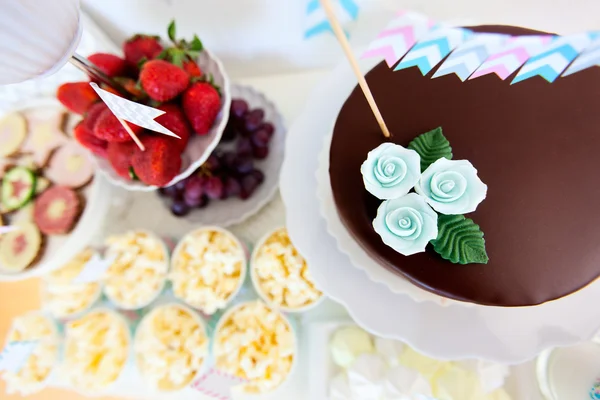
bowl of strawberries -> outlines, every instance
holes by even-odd
[[[154,120],[175,134],[179,138],[168,136],[145,129],[131,123],[127,123],[143,145],[143,150],[137,145],[118,119],[101,100],[88,82],[74,82],[61,85],[57,92],[57,99],[73,113],[79,114],[84,118],[75,126],[73,134],[77,141],[92,153],[100,171],[112,184],[134,191],[149,191],[172,185],[188,177],[204,163],[219,142],[228,121],[231,100],[229,80],[220,61],[209,50],[205,49],[197,35],[190,41],[176,39],[175,23],[171,22],[168,29],[169,42],[163,42],[158,36],[134,35],[123,44],[123,57],[113,54],[99,53],[88,56],[88,60],[122,87],[120,92],[100,83],[101,88],[128,99],[160,110],[165,112]]]

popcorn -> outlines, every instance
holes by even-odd
[[[8,342],[19,341],[37,341],[38,343],[33,352],[19,372],[15,373],[7,371],[4,372],[3,377],[7,385],[7,393],[10,394],[18,393],[23,396],[30,395],[43,389],[44,383],[50,375],[58,360],[59,348],[59,338],[54,323],[48,318],[38,313],[33,312],[17,318],[13,322],[12,329],[8,336]]]
[[[213,228],[203,228],[190,233],[179,243],[173,256],[171,272],[168,277],[172,282],[175,296],[185,302],[209,315],[225,307],[241,286],[245,278],[246,258],[244,250],[234,236],[226,231]]]
[[[207,356],[208,350],[208,340],[204,326],[199,318],[186,308],[178,305],[166,305],[155,309],[143,320],[137,331],[135,349],[138,368],[149,382],[157,389],[161,391],[171,391],[183,389],[193,380],[200,370]]]
[[[81,272],[86,264],[92,257],[94,253],[90,248],[84,250],[77,255],[69,262],[57,270],[49,274],[43,282],[42,291],[42,295],[45,308],[57,318],[66,318],[89,309],[101,295],[101,285],[95,282],[78,284],[72,282]]]
[[[63,366],[66,380],[72,386],[82,391],[89,393],[99,392],[106,389],[118,379],[128,359],[130,340],[128,327],[124,319],[114,312],[100,309],[91,312],[79,319],[67,323],[66,330],[64,362]]]
[[[252,266],[252,276],[256,289],[268,303],[291,311],[305,308],[320,300],[323,294],[315,288],[307,263],[292,244],[285,228],[281,228],[270,235],[254,252]]]
[[[215,338],[214,350],[217,368],[228,373],[250,381],[241,388],[247,393],[265,393],[273,390],[283,383],[291,371],[295,356],[295,336],[287,320],[277,311],[272,309],[260,301],[255,301],[242,304],[231,310],[219,323]]]
[[[106,273],[104,290],[107,296],[121,308],[136,309],[146,306],[158,295],[164,286],[168,272],[168,255],[164,243],[158,238],[148,233],[140,231],[134,231],[108,238],[107,258],[115,257],[115,260]]]

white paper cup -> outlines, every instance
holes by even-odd
[[[65,337],[63,349],[63,375],[64,379],[75,391],[84,396],[89,397],[96,397],[105,395],[117,388],[123,383],[125,375],[124,372],[131,360],[132,354],[132,328],[130,325],[128,320],[121,314],[111,309],[104,307],[100,307],[93,309],[84,315],[85,316],[95,313],[105,313],[114,317],[116,322],[125,330],[127,341],[126,358],[115,380],[104,387],[94,391],[88,389],[75,386],[69,378],[68,352],[69,340],[68,334],[69,332],[68,327],[65,327]]]
[[[171,271],[175,273],[175,264],[183,248],[184,242],[188,237],[202,231],[215,231],[226,235],[231,238],[242,251],[243,257],[242,261],[243,265],[240,274],[239,280],[236,287],[226,299],[224,306],[218,309],[223,309],[227,307],[239,293],[244,284],[247,276],[248,262],[248,249],[234,234],[227,230],[216,226],[206,226],[187,233],[179,242],[176,247],[171,258]],[[196,304],[192,301],[175,293],[175,288],[172,289],[175,297],[192,307],[210,315],[214,313],[206,313],[204,305],[200,304]],[[174,287],[175,283],[170,279]]]
[[[297,368],[299,355],[298,334],[295,325],[291,319],[280,311],[266,304],[267,307],[280,315],[287,325],[293,336],[294,342],[294,354],[291,367],[287,375],[279,385],[271,390],[260,393],[255,393],[247,392],[244,388],[244,384],[232,388],[232,393],[236,394],[236,398],[240,397],[259,400],[263,395],[268,394],[271,396],[281,393],[280,398],[285,398],[284,392],[286,387],[295,373]],[[228,310],[221,316],[216,325],[213,335],[213,339],[211,347],[211,359],[217,369],[219,367],[216,364],[217,356],[215,352],[215,346],[223,326],[231,317],[238,310],[247,305],[258,302],[265,304],[259,300],[254,300],[237,304]]]
[[[67,320],[77,318],[83,315],[96,305],[97,305],[102,296],[103,290],[102,286],[100,282],[95,283],[96,287],[93,296],[90,297],[89,302],[85,304],[82,308],[70,313],[65,313],[57,312],[50,304],[49,295],[48,293],[50,286],[55,285],[46,279],[42,279],[41,284],[41,289],[42,309],[50,314],[55,318],[62,320]],[[68,284],[57,286],[57,288],[67,286]],[[79,284],[81,285],[87,285],[89,284]],[[72,284],[75,285],[80,285],[78,284]]]
[[[25,388],[21,388],[15,387],[14,389],[23,396],[31,395],[40,391],[47,387],[49,380],[50,382],[55,374],[60,361],[61,345],[61,338],[58,325],[55,320],[43,312],[37,311],[32,311],[18,317],[19,318],[33,316],[39,316],[45,319],[49,324],[52,333],[51,333],[56,345],[56,349],[53,361],[54,365],[45,378],[41,381],[33,383]],[[15,331],[14,325],[12,325],[6,337],[5,347],[10,343],[10,339]],[[8,381],[6,380],[7,372],[4,372],[3,379],[8,387]],[[23,368],[27,368],[27,363]]]
[[[208,335],[205,322],[194,310],[187,306],[176,302],[169,302],[155,307],[142,319],[136,330],[134,338],[134,354],[136,366],[142,378],[158,392],[163,393],[172,393],[180,391],[187,387],[205,372],[207,363],[209,357],[210,339]],[[150,378],[145,375],[138,355],[141,351],[139,347],[140,334],[144,329],[148,329],[147,325],[156,314],[159,311],[165,308],[169,308],[171,307],[178,308],[183,310],[191,315],[195,322],[197,322],[203,331],[207,341],[207,352],[204,358],[202,365],[190,379],[178,387],[169,390],[167,389],[161,389],[158,382],[151,381]]]
[[[165,272],[159,285],[152,295],[148,297],[145,301],[141,301],[137,304],[127,304],[121,301],[111,294],[108,288],[110,286],[107,279],[104,280],[103,291],[109,301],[115,305],[118,309],[125,310],[138,310],[148,306],[161,296],[164,290],[167,282],[170,264],[169,249],[164,240],[155,234],[151,232],[143,230],[135,230],[129,232],[143,233],[156,240],[162,246],[164,257]],[[139,280],[139,284],[144,284],[143,280]],[[107,256],[108,254],[108,247],[107,249]]]
[[[253,286],[255,290],[261,299],[270,306],[285,312],[294,313],[306,312],[318,306],[323,301],[325,297],[323,293],[321,295],[318,299],[310,303],[300,307],[290,307],[273,301],[264,291],[261,284],[261,280],[256,269],[258,253],[263,246],[273,235],[281,230],[286,229],[285,227],[279,227],[269,232],[258,241],[253,250],[250,262],[250,275]]]

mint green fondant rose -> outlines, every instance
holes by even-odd
[[[469,161],[465,160],[449,160],[445,158],[441,158],[436,161],[427,168],[423,173],[418,183],[415,187],[415,191],[425,198],[428,204],[434,209],[442,214],[451,215],[466,214],[474,211],[481,202],[485,199],[487,191],[487,187],[477,175],[477,171]]]
[[[428,243],[438,236],[437,216],[436,212],[426,203],[424,198],[414,193],[395,199],[385,201],[379,206],[377,215],[373,222],[374,229],[380,236],[385,244],[400,253],[407,256],[424,251]]]
[[[420,168],[420,157],[417,152],[392,143],[384,143],[368,153],[368,157],[361,167],[361,171],[365,187],[370,193],[380,199],[391,199],[403,196],[409,192],[418,181],[421,175]]]

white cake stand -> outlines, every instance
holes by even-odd
[[[517,363],[531,359],[548,347],[570,345],[591,338],[600,326],[600,310],[595,305],[600,303],[600,285],[596,284],[564,299],[536,307],[520,308],[442,306],[433,302],[417,302],[405,294],[394,293],[382,284],[371,281],[365,272],[354,267],[349,258],[338,250],[336,241],[327,231],[325,221],[320,214],[320,205],[316,195],[318,162],[324,139],[328,134],[341,106],[357,83],[348,66],[342,64],[325,79],[309,99],[305,109],[288,132],[286,156],[282,170],[280,186],[287,213],[287,224],[292,240],[306,258],[317,285],[332,298],[345,306],[357,323],[377,335],[403,340],[422,352],[438,358],[452,359],[471,358],[483,358],[498,362]],[[363,71],[369,69],[366,63]]]

